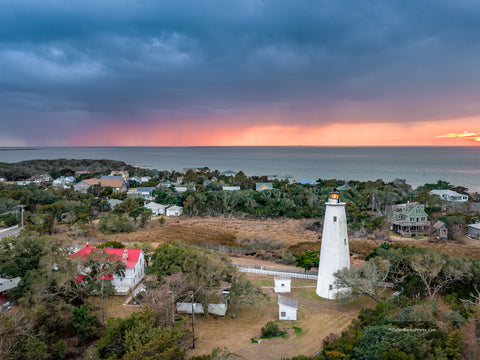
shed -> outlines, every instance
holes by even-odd
[[[275,285],[274,290],[275,293],[287,293],[291,292],[291,278],[287,277],[275,277],[274,280]]]
[[[434,233],[435,231],[435,236],[440,239],[447,239],[448,235],[448,229],[446,225],[442,221],[438,221],[433,225]]]
[[[468,236],[472,238],[480,239],[480,223],[477,223],[473,224],[467,225],[468,232]]]
[[[296,321],[297,319],[297,314],[298,304],[297,300],[288,298],[286,297],[280,296],[278,297],[279,313],[279,320],[291,320]]]
[[[174,205],[176,206],[172,206],[166,209],[166,216],[178,216],[182,215],[183,211],[183,207],[178,206]]]

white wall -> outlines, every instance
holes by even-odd
[[[283,305],[279,304],[279,320],[291,320],[296,321],[297,319],[297,310],[293,308]]]
[[[137,263],[134,268],[129,268],[125,269],[125,276],[122,277],[114,274],[112,281],[112,285],[118,290],[121,288],[129,288],[131,291],[145,276],[145,264],[143,250],[140,254],[139,259]]]
[[[275,284],[274,291],[276,293],[287,293],[291,292],[291,279],[274,279]]]

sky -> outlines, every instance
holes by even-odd
[[[412,0],[329,1],[321,0],[171,0],[44,0],[0,1],[0,146],[248,146],[252,145],[369,146],[433,145],[442,146],[480,145],[480,2],[473,0],[430,1]]]

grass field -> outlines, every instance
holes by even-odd
[[[312,220],[302,219],[286,219],[282,218],[261,220],[245,218],[193,217],[182,217],[178,218],[166,218],[166,222],[162,226],[155,217],[145,229],[126,234],[105,235],[94,229],[89,230],[91,237],[103,240],[116,240],[129,243],[135,243],[147,242],[153,245],[178,241],[187,243],[220,245],[236,247],[246,243],[265,243],[270,249],[253,251],[257,256],[261,255],[266,260],[281,256],[282,252],[301,253],[308,250],[320,251],[319,233],[305,229]],[[459,242],[432,243],[425,239],[414,239],[391,236],[391,241],[424,247],[436,248],[443,252],[456,256],[480,258],[480,241],[469,240],[465,237]],[[362,238],[349,238],[353,264],[358,259],[362,259],[384,241]]]

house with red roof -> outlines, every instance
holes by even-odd
[[[105,275],[101,278],[111,280],[117,294],[126,294],[135,288],[145,276],[145,257],[143,251],[140,249],[102,248],[106,253],[113,256],[108,261],[123,261],[125,264],[125,268],[124,275],[110,274]],[[82,258],[89,255],[93,251],[97,249],[93,247],[88,245],[70,256],[74,257],[78,257]],[[84,276],[79,275],[79,280],[82,281]]]

